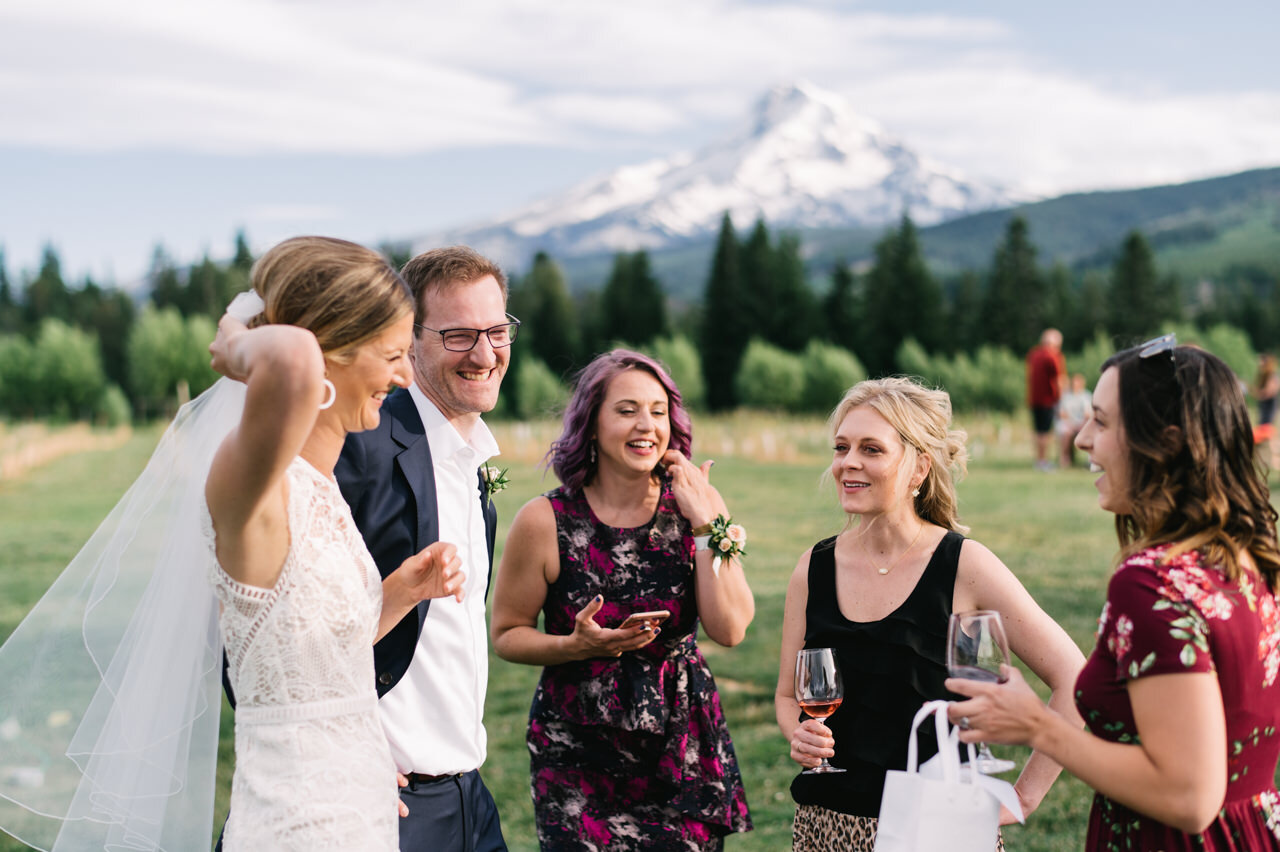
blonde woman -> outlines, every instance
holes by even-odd
[[[802,555],[788,585],[775,706],[778,724],[790,745],[790,756],[802,769],[817,766],[824,757],[845,773],[798,775],[790,788],[797,807],[793,833],[793,850],[872,850],[886,770],[904,768],[911,720],[923,701],[955,697],[943,687],[948,619],[953,612],[987,609],[1002,612],[1012,650],[1054,691],[1050,704],[1068,716],[1072,715],[1070,687],[1084,657],[1065,632],[1035,602],[1008,568],[988,548],[963,536],[967,529],[958,522],[955,477],[966,468],[965,433],[952,429],[949,395],[901,377],[862,382],[848,391],[829,419],[834,451],[830,471],[849,524],[836,535],[820,541]],[[824,722],[803,715],[793,694],[795,661],[800,648],[833,647],[846,686],[843,704]],[[1041,754],[1032,754],[1015,785],[1025,814],[1037,807],[1061,769]],[[921,762],[937,752],[927,732],[921,738]]]

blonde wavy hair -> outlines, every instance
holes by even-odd
[[[325,357],[340,363],[349,362],[357,346],[377,336],[414,309],[408,285],[381,254],[352,242],[329,237],[303,236],[285,240],[268,250],[253,266],[250,277],[252,287],[265,301],[265,310],[248,323],[252,327],[268,324],[290,324],[313,331]]]
[[[856,407],[867,406],[881,415],[899,434],[907,451],[906,464],[914,463],[916,455],[926,455],[931,463],[914,502],[915,511],[923,520],[965,535],[969,528],[959,523],[956,483],[967,470],[966,432],[951,428],[952,408],[949,395],[941,389],[929,389],[910,378],[890,377],[860,382],[849,389],[828,419],[829,432],[833,438],[844,418]]]

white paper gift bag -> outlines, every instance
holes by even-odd
[[[976,769],[976,755],[973,745],[968,746],[970,759],[967,768],[962,769],[954,748],[948,747],[947,701],[933,701],[925,704],[914,718],[911,729],[906,771],[887,771],[878,824],[874,852],[995,852],[998,836],[999,804],[996,798],[980,786]],[[930,778],[919,773],[917,729],[929,715],[934,718],[942,770],[942,778]]]

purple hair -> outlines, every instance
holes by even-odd
[[[593,480],[596,472],[596,463],[590,459],[591,435],[609,386],[618,375],[630,369],[641,369],[653,376],[664,388],[668,396],[671,431],[668,446],[691,458],[692,438],[692,424],[684,407],[679,389],[659,362],[641,353],[624,349],[615,349],[596,357],[580,371],[575,381],[573,394],[566,408],[562,433],[552,444],[544,461],[554,472],[564,487],[571,491],[579,491]]]

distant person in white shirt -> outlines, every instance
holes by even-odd
[[[1059,399],[1058,408],[1057,431],[1060,444],[1060,469],[1069,469],[1074,461],[1075,438],[1092,413],[1092,402],[1091,393],[1087,390],[1084,374],[1076,373],[1071,376],[1069,390]]]
[[[463,600],[444,598],[414,609],[374,647],[380,713],[396,767],[409,781],[400,791],[409,815],[400,822],[401,852],[489,852],[506,849],[495,802],[479,776],[488,743],[482,718],[489,670],[485,607],[492,564],[496,516],[481,470],[499,449],[481,414],[494,408],[520,322],[506,313],[506,278],[497,266],[467,247],[448,247],[417,255],[401,271],[414,296],[413,385],[386,398],[379,427],[347,441],[335,472],[355,520],[384,578],[409,555],[437,539],[455,544],[466,574]]]

